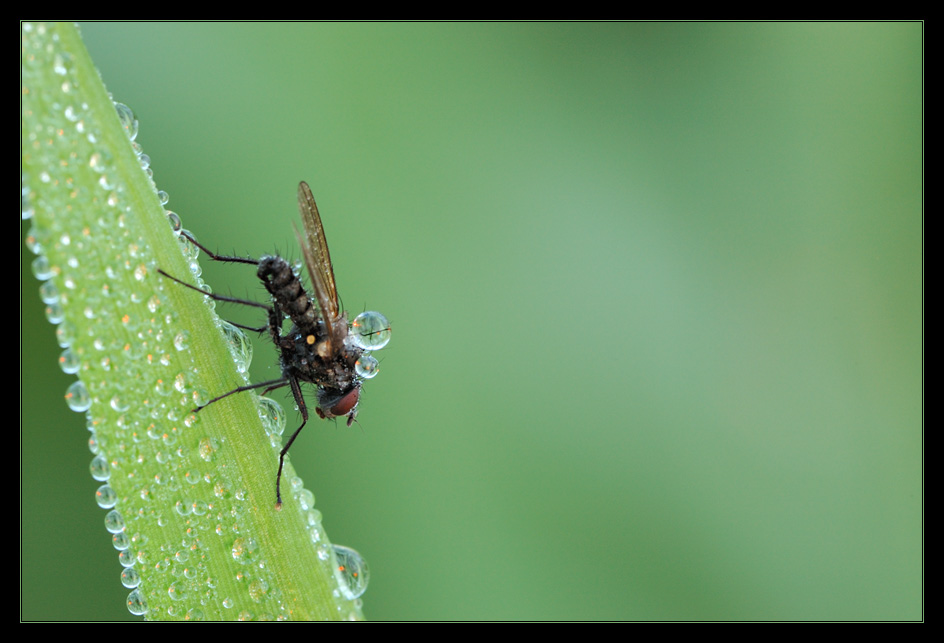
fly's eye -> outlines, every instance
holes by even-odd
[[[339,417],[347,415],[356,407],[359,397],[360,388],[355,388],[340,398],[334,406],[330,409],[330,413],[334,416]]]

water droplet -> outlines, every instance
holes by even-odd
[[[178,392],[187,394],[193,391],[188,381],[186,373],[182,372],[175,377],[174,383],[174,387]],[[176,343],[176,337],[175,340]]]
[[[146,614],[148,609],[146,600],[140,590],[136,589],[127,596],[127,606],[130,613],[137,615],[142,615]]]
[[[40,297],[44,304],[49,304],[58,302],[60,297],[57,287],[52,281],[45,281],[40,287]]]
[[[132,567],[125,567],[121,573],[121,583],[127,588],[132,589],[137,587],[141,581],[140,574]]]
[[[191,242],[191,238],[197,238],[186,229],[180,228],[180,233],[177,239],[185,259],[191,262],[196,262],[199,255],[200,250],[195,244]]]
[[[98,182],[99,186],[104,190],[109,191],[114,189],[115,187],[108,175],[103,174],[99,177]]]
[[[220,323],[235,363],[238,372],[243,373],[247,372],[252,359],[253,351],[253,346],[251,342],[244,332],[232,324],[224,320]]]
[[[71,349],[72,348],[67,348],[61,353],[59,360],[59,365],[62,371],[67,374],[73,374],[79,371],[80,362]]]
[[[110,405],[112,409],[118,412],[123,412],[127,411],[130,407],[130,405],[122,400],[119,395],[114,395],[110,401]]]
[[[130,140],[134,141],[138,132],[138,122],[135,118],[132,110],[126,105],[116,102],[115,105],[118,116],[122,126],[125,130]]]
[[[213,492],[216,497],[221,499],[230,497],[230,492],[228,487],[221,481],[217,481],[214,485]],[[218,528],[217,533],[222,536],[221,528]]]
[[[127,534],[123,532],[120,532],[113,535],[112,539],[114,548],[119,551],[123,551],[128,549],[131,545],[131,541]]]
[[[83,412],[88,410],[91,405],[91,398],[83,382],[77,381],[68,387],[65,397],[67,404],[71,410],[78,412]]]
[[[249,583],[249,594],[251,599],[255,602],[261,602],[268,590],[268,585],[264,579],[255,579]]]
[[[379,372],[379,364],[378,360],[368,353],[363,353],[355,364],[355,371],[362,379],[370,379],[376,376]]]
[[[165,213],[165,214],[169,223],[171,227],[174,232],[179,232],[182,227],[182,222],[178,214],[172,211],[168,210]]]
[[[194,408],[199,408],[205,405],[209,397],[207,394],[206,390],[200,387],[194,387],[191,393],[191,398]],[[192,426],[192,423],[188,422],[186,426]]]
[[[218,443],[216,439],[205,437],[199,442],[198,450],[200,457],[207,462],[211,461],[218,447]]]
[[[187,592],[186,583],[183,581],[179,581],[171,584],[168,588],[168,595],[172,600],[177,601],[184,600],[187,596]]]
[[[124,530],[125,524],[120,512],[113,510],[107,513],[105,517],[105,526],[107,531],[114,534]]]
[[[177,350],[180,351],[186,350],[189,346],[189,340],[190,336],[188,331],[184,330],[180,330],[175,336],[173,342],[174,345]]]
[[[73,325],[68,322],[64,321],[57,326],[56,333],[57,342],[62,349],[72,345],[75,338],[75,330]]]
[[[248,564],[254,561],[257,553],[257,546],[254,540],[250,537],[240,537],[234,540],[232,547],[232,555],[235,560],[242,564]]]
[[[31,266],[34,276],[41,281],[45,281],[54,276],[55,272],[51,267],[47,258],[43,255],[39,255],[32,262]]]
[[[273,436],[281,436],[284,431],[286,423],[286,416],[283,408],[277,402],[266,397],[260,397],[258,401],[259,403],[259,414],[267,435]]]
[[[104,171],[105,167],[103,155],[99,152],[95,152],[90,156],[89,161],[89,166],[95,171],[100,173]]]
[[[43,251],[44,247],[40,239],[43,234],[34,227],[31,227],[24,241],[28,249],[35,254],[40,255]],[[23,216],[24,219],[33,217],[33,212],[31,208],[28,212],[24,209]]]
[[[99,487],[96,491],[96,502],[101,507],[107,509],[114,507],[117,502],[117,495],[113,489],[107,484]]]
[[[110,468],[107,459],[102,455],[98,455],[90,462],[90,471],[93,478],[98,481],[105,481],[109,479],[110,475]]]
[[[59,75],[66,75],[68,72],[67,62],[71,61],[71,56],[66,53],[57,53],[54,57],[53,66],[54,72]]]
[[[302,489],[297,496],[299,507],[302,511],[306,511],[314,507],[315,499],[313,492],[307,489]]]
[[[161,300],[159,296],[155,294],[150,297],[147,302],[146,305],[150,313],[156,313],[160,308],[161,304]]]
[[[64,310],[59,302],[52,302],[54,303],[47,304],[44,310],[45,315],[48,321],[53,324],[60,324],[64,319]]]
[[[352,600],[356,599],[363,595],[366,590],[369,579],[369,569],[366,562],[356,550],[335,544],[333,548],[338,565],[335,571],[335,575],[342,593],[347,599]]]
[[[386,346],[391,336],[391,329],[388,321],[381,313],[373,311],[366,311],[356,316],[351,326],[351,336],[355,344],[365,350],[379,350]]]

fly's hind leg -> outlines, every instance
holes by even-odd
[[[260,388],[267,387],[263,394],[286,385],[288,382],[284,379],[278,379],[249,385],[241,386],[220,395],[210,400],[204,404],[191,410],[197,413],[211,404],[234,394],[250,390],[254,390]]]

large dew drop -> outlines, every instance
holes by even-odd
[[[355,344],[365,350],[379,350],[386,346],[391,336],[391,327],[385,316],[378,312],[372,311],[366,311],[356,316],[351,325],[351,336]]]
[[[342,594],[349,600],[357,599],[366,591],[369,579],[369,569],[367,563],[356,550],[338,545],[332,545],[338,565],[335,571],[335,576]]]

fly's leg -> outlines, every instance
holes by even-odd
[[[291,387],[293,395],[303,419],[301,424],[290,437],[288,441],[280,452],[279,461],[279,465],[276,483],[276,491],[277,501],[275,507],[279,511],[281,508],[282,502],[280,492],[280,483],[285,457],[296,438],[309,419],[308,411],[302,393],[298,380],[294,377],[289,376],[288,383]]]
[[[270,306],[250,300],[246,300],[207,292],[191,284],[185,282],[169,274],[158,267],[158,273],[167,278],[185,287],[195,291],[216,301],[239,304],[260,308],[268,312],[272,309]],[[252,328],[243,326],[242,327],[252,330]]]
[[[297,436],[308,421],[309,415],[297,377],[290,376],[255,384],[238,387],[210,400],[205,404],[192,411],[198,412],[209,405],[236,393],[265,387],[263,394],[290,384],[297,405],[303,420],[280,452],[276,485],[277,509],[281,509],[280,481],[286,455]],[[252,327],[231,322],[234,326],[258,332],[268,331],[276,345],[280,346],[282,335],[282,325],[283,313],[274,297],[271,306],[254,301],[225,296],[206,292],[169,274],[161,269],[158,269],[159,274],[185,287],[200,293],[216,301],[239,304],[260,308],[267,312],[267,325],[260,327]],[[230,263],[240,263],[258,266],[260,262],[254,259],[216,254],[195,240],[191,235],[183,231],[182,236],[206,253],[211,260]]]
[[[258,327],[254,326],[250,326],[242,324],[229,320],[227,320],[228,323],[241,329],[259,333],[263,333],[269,329],[269,325]]]
[[[270,391],[279,388],[290,383],[284,379],[277,379],[250,385],[241,386],[229,391],[210,400],[204,404],[191,410],[197,413],[211,404],[234,394],[250,390],[254,390],[260,388],[267,387],[263,394],[264,395]]]
[[[259,332],[269,330],[273,332],[273,336],[277,337],[280,329],[272,328],[273,324],[278,322],[280,314],[277,309],[258,302],[209,293],[170,275],[161,269],[157,269],[159,274],[185,287],[200,293],[216,301],[240,304],[260,308],[266,311],[268,316],[268,325],[261,327],[252,327],[231,322],[234,326]],[[239,392],[265,387],[269,387],[264,393],[288,384],[287,380],[282,378],[251,385],[238,387],[217,397],[212,399],[205,404],[193,410],[198,411],[212,403]]]
[[[157,269],[159,273],[181,285],[201,293],[216,301],[246,305],[263,309],[271,312],[270,307],[258,302],[208,293],[169,274],[161,269]],[[201,244],[191,235],[183,230],[180,235],[201,250],[212,260],[227,263],[240,263],[258,266],[260,262],[255,259],[232,256],[220,255],[210,250],[205,246]],[[259,327],[249,326],[230,321],[233,325],[243,329],[258,332],[264,332],[269,326]]]
[[[183,230],[180,234],[190,242],[209,256],[211,260],[229,263],[241,263],[259,266],[259,261],[255,259],[232,256],[220,255],[210,250],[206,247],[198,242],[193,236]]]

